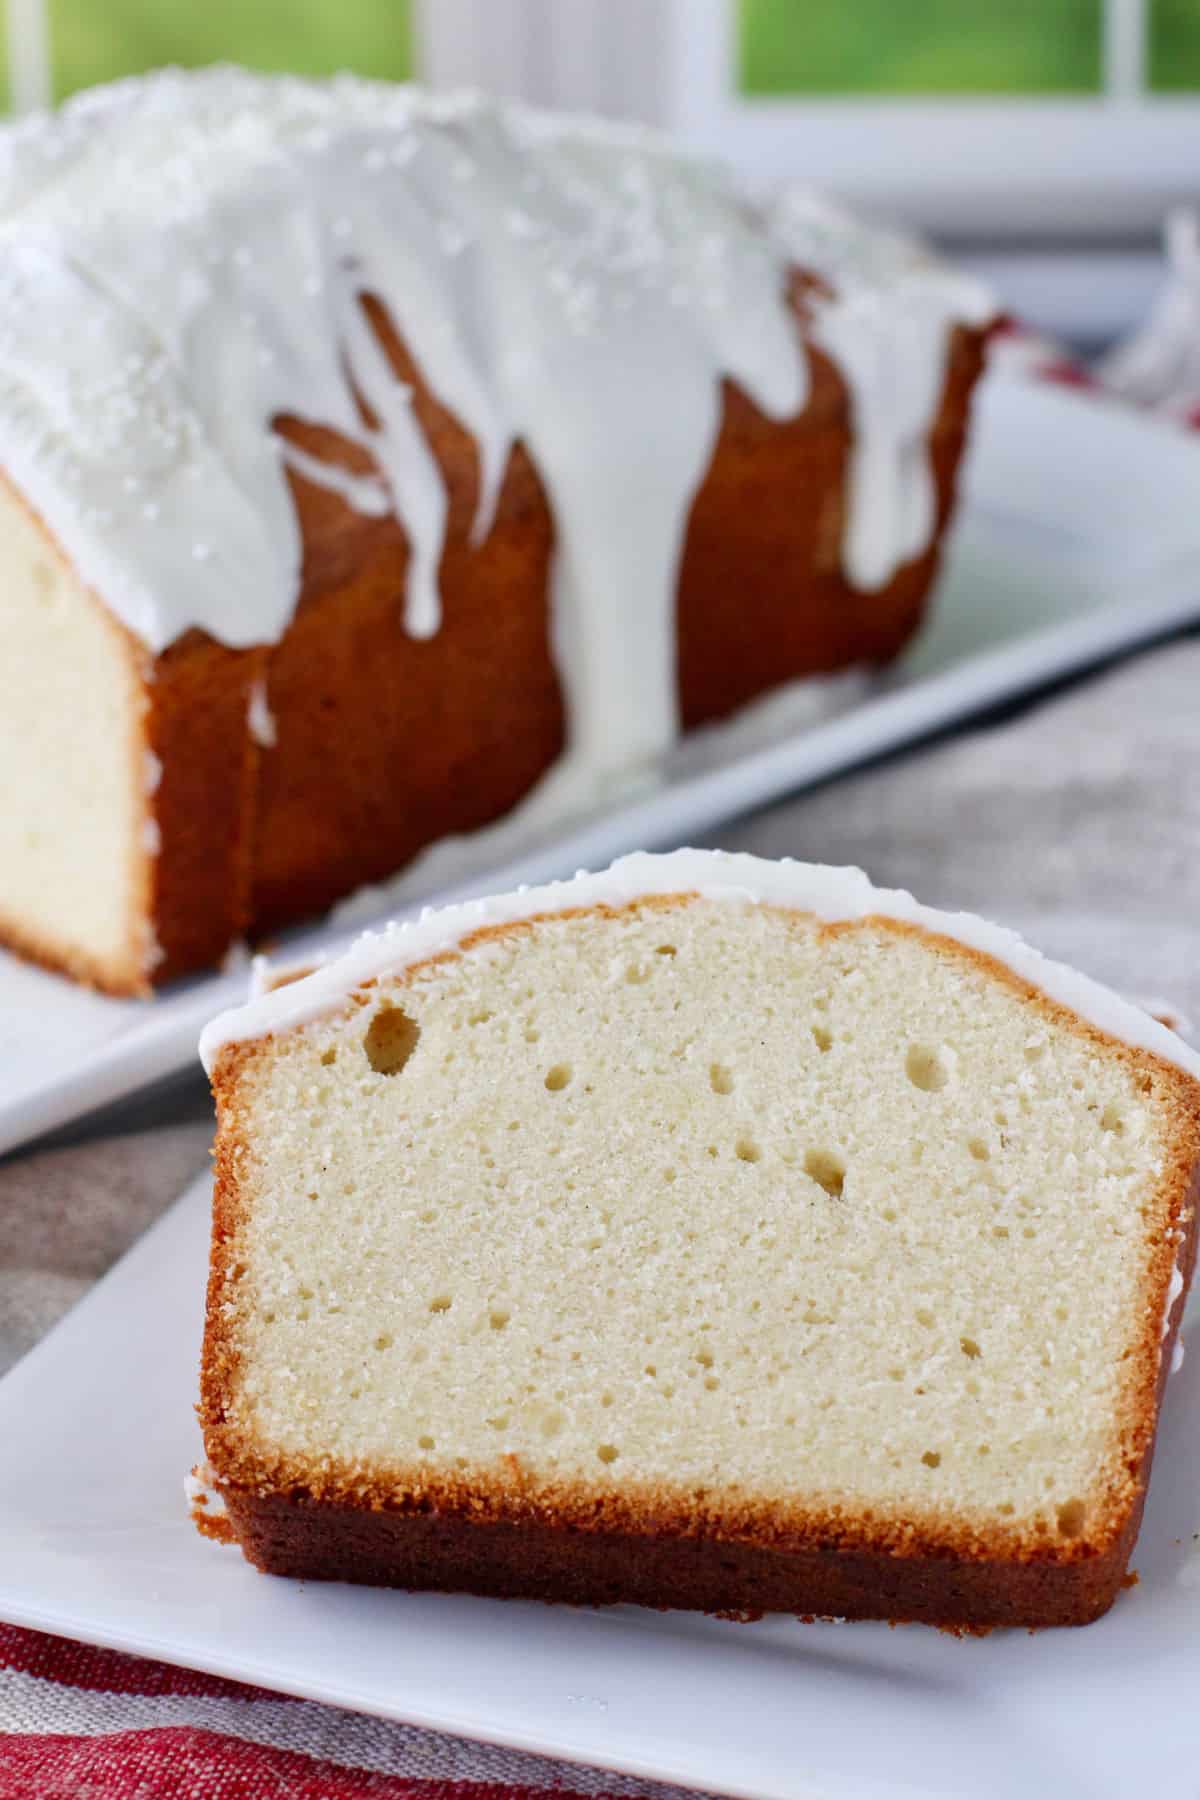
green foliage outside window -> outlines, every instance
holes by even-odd
[[[1179,91],[1200,92],[1200,0],[1148,0],[1149,34],[1147,80],[1152,91],[1168,92]]]
[[[1096,93],[1102,81],[1102,0],[739,0],[740,88],[751,96],[866,94],[945,95]],[[1198,0],[1172,0],[1175,5],[1200,19]]]
[[[48,0],[55,98],[93,84],[170,63],[194,66],[219,61],[239,62],[258,69],[323,75],[343,69],[393,79],[405,79],[413,72],[409,0]]]

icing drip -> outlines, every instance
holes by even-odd
[[[277,731],[276,722],[268,702],[265,682],[261,679],[252,683],[247,713],[247,726],[251,737],[261,748],[274,748],[277,741]]]
[[[833,358],[850,390],[854,427],[849,477],[850,489],[842,554],[846,575],[854,586],[870,591],[885,586],[904,563],[921,554],[934,537],[936,497],[926,438],[938,405],[950,330],[957,321],[983,325],[994,310],[980,284],[932,259],[916,241],[863,225],[808,190],[792,190],[782,197],[772,216],[773,232],[798,263],[826,279],[831,290],[810,296],[814,340]]]
[[[1144,326],[1109,354],[1099,365],[1099,376],[1106,388],[1141,405],[1152,407],[1191,423],[1200,408],[1200,214],[1182,209],[1169,215],[1166,226],[1167,280]]]
[[[803,341],[785,294],[793,261],[824,275],[835,291],[814,299],[815,337],[845,373],[857,422],[843,560],[854,583],[875,588],[930,541],[935,519],[925,437],[939,397],[949,325],[989,315],[982,292],[897,239],[864,230],[810,197],[793,195],[769,217],[749,204],[722,171],[683,156],[648,132],[345,78],[323,83],[219,69],[124,81],[0,134],[0,456],[87,580],[154,651],[195,625],[232,647],[277,641],[297,604],[302,546],[286,469],[331,488],[364,513],[396,512],[410,543],[404,626],[417,639],[437,632],[448,495],[406,385],[397,379],[362,302],[378,295],[431,390],[475,438],[481,474],[474,540],[486,538],[513,444],[525,444],[554,508],[553,631],[568,713],[568,753],[548,792],[555,808],[585,780],[646,762],[677,736],[674,619],[677,567],[691,504],[712,456],[725,378],[736,382],[769,417],[795,416],[808,397]],[[279,441],[272,421],[301,414],[369,451],[377,474],[365,478]]]
[[[358,475],[340,465],[323,461],[290,442],[285,442],[282,450],[285,463],[310,482],[338,494],[353,510],[368,516],[385,517],[391,510],[391,501],[387,490],[380,481],[369,476]]]

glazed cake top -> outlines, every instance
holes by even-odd
[[[793,264],[822,275],[808,332],[839,365],[851,393],[856,438],[842,557],[850,581],[871,590],[927,545],[934,528],[934,490],[923,441],[938,404],[949,327],[990,316],[985,293],[904,241],[862,228],[810,195],[797,193],[769,212],[749,204],[726,173],[636,129],[345,77],[322,82],[220,69],[167,71],[99,89],[0,133],[0,454],[7,472],[98,596],[155,652],[195,625],[232,647],[278,640],[298,600],[302,544],[285,466],[336,489],[352,507],[400,518],[411,546],[404,625],[417,638],[439,629],[438,572],[448,507],[441,472],[360,303],[364,292],[380,297],[431,389],[475,437],[482,472],[475,535],[484,540],[512,444],[522,441],[538,468],[556,518],[555,643],[566,691],[572,752],[627,763],[670,742],[675,726],[673,611],[677,565],[691,502],[710,461],[727,376],[772,418],[796,415],[808,394],[804,343],[785,291]],[[286,445],[272,427],[281,414],[310,418],[368,449],[377,472],[366,479]]]

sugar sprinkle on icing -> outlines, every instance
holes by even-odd
[[[379,295],[430,389],[474,437],[481,471],[474,541],[487,538],[513,444],[526,444],[556,515],[552,635],[567,704],[568,745],[553,801],[599,771],[636,767],[667,749],[677,733],[674,614],[677,567],[691,504],[710,461],[728,378],[773,419],[795,416],[809,393],[805,347],[786,293],[793,264],[823,278],[811,298],[812,337],[843,371],[855,422],[842,562],[852,583],[875,589],[932,539],[935,498],[925,439],[940,396],[949,328],[991,316],[986,294],[902,240],[866,230],[812,195],[793,194],[772,210],[753,207],[722,169],[681,154],[650,132],[346,77],[320,82],[222,69],[165,72],[110,85],[0,132],[0,447],[6,469],[97,593],[154,652],[195,626],[234,648],[278,641],[299,600],[302,542],[288,473],[331,489],[361,513],[397,515],[410,544],[404,626],[417,639],[437,633],[448,495],[407,386],[397,378],[361,302]],[[371,459],[366,476],[282,441],[273,425],[287,415],[327,426]]]

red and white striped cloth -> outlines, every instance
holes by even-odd
[[[581,1794],[595,1800],[686,1800],[680,1790],[488,1746],[277,1695],[244,1685],[0,1624],[0,1800],[276,1800],[532,1800]]]

